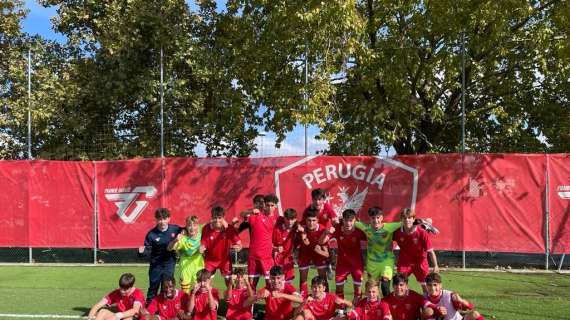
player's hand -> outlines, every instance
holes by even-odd
[[[232,225],[235,225],[239,223],[239,219],[237,217],[233,217],[231,221]]]
[[[176,241],[179,241],[183,238],[184,234],[180,233],[176,236]]]
[[[261,213],[261,211],[257,208],[253,208],[251,211],[252,214],[257,215]]]
[[[327,233],[331,235],[335,233],[336,229],[332,226],[327,230]]]
[[[303,226],[299,224],[298,226],[297,224],[297,232],[303,233],[304,231],[304,230]]]
[[[457,303],[462,306],[467,304],[465,302],[457,293],[452,293],[451,296],[451,300]]]
[[[271,294],[269,290],[263,289],[260,293],[260,297],[266,299],[264,298],[268,298],[270,294]]]
[[[145,246],[140,246],[138,249],[138,253],[141,254],[143,254],[145,251]]]
[[[315,300],[310,294],[306,299],[306,302],[311,302]]]
[[[440,271],[438,266],[434,266],[433,271],[435,273],[439,273]]]
[[[196,294],[200,289],[201,287],[200,283],[196,283],[193,288],[192,290],[192,294]]]
[[[205,287],[209,293],[211,290],[211,286],[210,282],[206,282],[205,285]]]
[[[277,245],[276,250],[278,253],[282,253],[284,249],[284,247],[282,246],[278,246]]]
[[[206,250],[206,247],[204,245],[200,245],[199,251],[202,255]]]
[[[438,307],[437,308],[437,309],[440,315],[444,317],[447,315],[447,308],[443,307],[444,306],[440,306]]]

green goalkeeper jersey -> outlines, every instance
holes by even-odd
[[[370,226],[359,221],[356,221],[355,226],[364,232],[367,238],[367,259],[369,263],[380,262],[384,261],[386,259],[395,257],[392,250],[393,233],[402,226],[401,222],[383,223],[382,229],[375,230]]]

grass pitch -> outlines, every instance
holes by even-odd
[[[136,285],[146,293],[148,281],[148,268],[132,266],[111,267],[107,266],[101,267],[1,266],[0,271],[0,319],[14,319],[13,315],[43,315],[82,316],[86,315],[92,305],[101,299],[104,295],[117,287],[120,274],[131,271],[136,277]],[[550,319],[555,320],[570,319],[570,275],[548,274],[521,274],[501,272],[442,271],[442,275],[445,288],[456,291],[463,297],[474,303],[478,310],[484,314],[486,319],[523,320]],[[223,292],[225,286],[221,277],[217,273],[214,286]],[[347,298],[352,299],[352,285],[346,284]],[[409,284],[413,289],[419,291],[419,286],[412,277]],[[22,316],[17,319],[28,319]]]

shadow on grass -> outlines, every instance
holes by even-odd
[[[90,308],[84,307],[75,307],[71,309],[74,311],[78,311],[83,313],[82,316],[87,316],[90,310]]]

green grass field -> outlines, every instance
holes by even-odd
[[[53,315],[83,316],[87,313],[91,305],[117,286],[118,277],[125,272],[132,272],[137,278],[136,285],[146,291],[148,278],[146,267],[51,267],[1,266],[0,271],[0,319],[14,319],[9,314],[30,315]],[[551,319],[570,319],[570,275],[548,274],[526,274],[483,272],[443,271],[444,287],[454,290],[475,304],[478,310],[484,314],[487,319],[522,320]],[[223,291],[224,285],[218,274],[215,280],[215,286]],[[418,291],[419,287],[415,280],[411,280],[411,287]],[[349,291],[348,299],[353,296]]]

